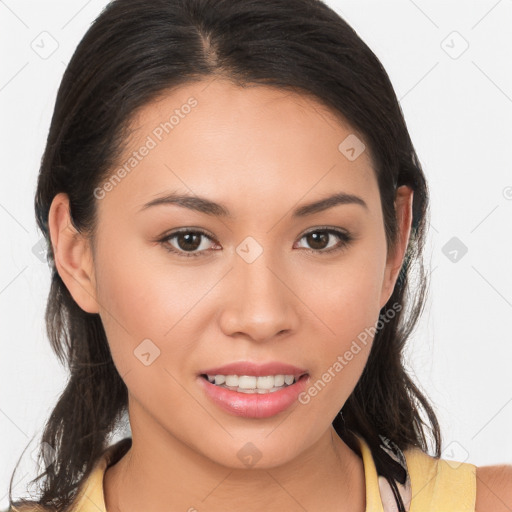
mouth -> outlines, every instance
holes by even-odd
[[[309,373],[265,375],[229,375],[219,374],[201,373],[197,378],[206,397],[215,405],[231,415],[247,418],[258,419],[270,418],[285,411],[298,401],[299,396],[303,393],[307,386],[310,378]]]
[[[219,387],[240,393],[253,394],[265,394],[277,392],[295,384],[302,379],[307,379],[309,375],[307,372],[297,374],[255,375],[243,375],[203,374],[199,376],[212,384]]]

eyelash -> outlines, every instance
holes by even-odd
[[[300,240],[313,233],[327,233],[337,236],[341,241],[339,245],[333,248],[320,250],[318,249],[303,249],[310,253],[323,254],[331,254],[339,252],[347,248],[347,247],[355,238],[354,236],[345,231],[328,227],[321,227],[309,231],[303,234]],[[201,229],[191,229],[185,228],[173,232],[158,240],[168,252],[176,254],[181,257],[192,257],[203,256],[206,251],[188,252],[176,249],[168,243],[170,240],[180,234],[199,234],[204,236],[210,240],[214,241],[210,235]]]

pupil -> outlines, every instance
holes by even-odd
[[[309,245],[313,248],[318,249],[324,248],[324,244],[322,242],[326,243],[328,238],[328,234],[326,233],[312,233],[307,236],[313,240],[313,244],[308,240]],[[319,245],[318,243],[319,238],[321,241]]]
[[[183,234],[178,236],[178,243],[180,247],[180,248],[185,250],[188,249],[193,250],[198,248],[200,244],[199,238],[201,236],[193,233],[191,234]],[[190,240],[194,237],[196,237],[196,241],[197,243],[191,245],[190,247]],[[184,246],[181,242],[184,238],[186,240]],[[187,244],[189,244],[188,248]]]

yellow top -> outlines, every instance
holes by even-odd
[[[403,451],[407,465],[407,469],[410,479],[411,499],[408,512],[475,512],[476,488],[476,468],[473,464],[449,461],[432,457],[415,448]],[[106,512],[103,487],[103,478],[107,468],[114,458],[120,441],[106,450],[83,485],[75,501],[73,512]],[[369,447],[363,439],[358,436],[364,467],[366,494],[366,512],[394,512],[398,509],[384,490],[380,490],[382,486]],[[35,512],[43,509],[36,506],[13,509],[22,512]]]
[[[411,486],[411,500],[408,512],[475,512],[476,492],[476,465],[445,460],[432,457],[417,448],[404,450]],[[382,499],[379,489],[379,477],[368,445],[359,437],[360,446],[363,459],[366,484],[366,512],[384,512],[397,510],[395,506],[387,505],[386,501]]]

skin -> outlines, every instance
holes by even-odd
[[[477,493],[475,507],[475,512],[510,512],[512,509],[512,465],[500,465],[477,467],[476,472]]]
[[[240,360],[287,362],[308,370],[312,383],[318,380],[364,329],[374,325],[392,293],[410,234],[412,189],[399,187],[395,203],[400,234],[398,245],[389,251],[385,239],[380,194],[368,149],[351,162],[338,149],[338,144],[355,131],[311,98],[265,86],[240,87],[219,79],[183,85],[144,107],[133,120],[134,131],[120,165],[172,111],[194,96],[199,103],[125,178],[97,202],[99,223],[94,251],[86,236],[75,231],[70,222],[67,195],[58,193],[51,206],[49,222],[57,269],[75,300],[87,312],[100,314],[116,366],[129,391],[129,412],[133,444],[129,452],[105,473],[104,492],[108,511],[173,510],[284,510],[365,511],[365,486],[362,460],[336,435],[331,423],[359,380],[372,344],[368,343],[307,405],[296,403],[286,411],[265,419],[239,418],[220,409],[204,395],[196,377],[202,369]],[[234,217],[227,220],[168,204],[139,211],[145,203],[172,190],[197,195],[225,204]],[[202,256],[188,258],[165,250],[166,243],[179,251],[178,239],[157,242],[172,230],[185,227],[204,229],[213,239],[201,238]],[[291,209],[332,194],[336,190],[360,196],[368,207],[346,203],[304,218],[292,219]],[[326,225],[349,231],[356,238],[341,250],[327,254],[325,248],[316,249],[303,233]],[[136,347],[147,337],[160,349],[160,356],[147,367],[133,354]],[[253,263],[246,262],[235,250],[248,235],[254,238],[264,251]],[[257,465],[248,469],[236,454],[249,441],[262,453]],[[323,247],[338,245],[337,235],[330,235]]]

